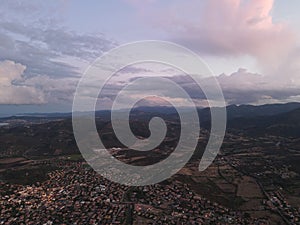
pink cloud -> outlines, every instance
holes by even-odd
[[[162,4],[161,2],[152,0],[147,2],[130,1],[143,17],[157,27],[167,33],[169,39],[205,54],[220,55],[251,55],[258,59],[259,62],[265,66],[274,69],[282,58],[288,55],[295,45],[295,35],[291,29],[284,23],[274,22],[272,16],[273,0],[253,0],[249,1],[243,0],[212,0],[198,1],[194,0],[188,1],[174,1],[170,4]]]

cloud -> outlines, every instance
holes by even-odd
[[[260,74],[248,72],[246,69],[241,69],[229,75],[223,74],[216,77],[216,78],[222,88],[225,99],[228,104],[257,104],[269,102],[287,102],[295,96],[300,95],[300,90],[299,88],[300,82],[296,83],[289,80],[288,79],[284,81],[280,80],[275,80],[268,76],[264,76]],[[204,100],[205,96],[196,84],[191,80],[189,76],[185,75],[180,75],[169,78],[178,84],[185,89],[190,96],[196,100]],[[202,85],[204,86],[210,83],[209,80],[213,78],[206,78],[202,80]]]
[[[23,77],[26,70],[26,66],[15,62],[6,60],[0,62],[0,104],[45,104],[49,103],[54,104],[62,104],[71,103],[73,96],[78,80],[77,78],[63,78],[59,79],[57,78],[53,79],[45,75],[41,75],[28,78]]]
[[[289,101],[299,94],[300,80],[299,76],[300,70],[300,50],[297,42],[299,37],[296,31],[285,22],[277,20],[275,21],[272,14],[274,4],[274,0],[206,0],[200,1],[196,0],[186,1],[175,0],[171,3],[154,0],[141,3],[138,1],[127,0],[132,6],[136,8],[137,15],[144,19],[144,22],[150,23],[154,27],[164,32],[166,39],[173,41],[188,47],[202,55],[208,55],[217,58],[232,57],[238,60],[242,56],[253,57],[257,62],[263,75],[249,72],[243,69],[228,75],[223,74],[217,77],[223,90],[225,97],[229,104],[241,104],[248,103],[255,104],[280,101]],[[202,102],[204,95],[186,76],[179,75],[172,78],[172,79],[185,87],[193,98]]]
[[[202,1],[192,0],[190,1],[172,1],[172,4],[163,4],[158,1],[151,1],[143,5],[135,1],[131,2],[137,9],[140,15],[153,25],[165,32],[168,39],[184,45],[203,54],[207,54],[217,56],[224,56],[228,55],[233,56],[250,55],[256,58],[260,64],[269,69],[275,69],[282,58],[288,55],[291,50],[295,47],[296,36],[292,29],[282,22],[274,22],[271,14],[274,0],[253,0],[249,1],[245,0],[206,0]]]
[[[39,90],[43,92],[44,98],[46,103],[59,104],[67,104],[72,102],[74,93],[75,91],[78,80],[77,78],[59,78],[61,79],[56,78],[54,79],[49,77],[45,75],[39,75],[41,76],[36,76],[22,81],[22,84]]]
[[[19,81],[17,80],[22,80],[22,76],[26,68],[26,66],[16,63],[12,61],[2,61],[0,64],[0,104],[40,104],[45,103],[43,93],[39,90],[33,87],[29,87],[25,85],[19,84],[14,83]]]
[[[80,34],[61,28],[49,28],[35,27],[15,22],[0,22],[0,40],[4,40],[0,44],[0,60],[11,60],[19,62],[27,66],[27,70],[26,73],[30,76],[46,74],[52,77],[59,77],[78,76],[78,68],[70,63],[66,63],[61,59],[68,58],[91,62],[114,45],[113,41],[109,40],[105,36],[100,34],[96,35]]]
[[[245,69],[240,68],[235,72],[231,74],[221,74],[215,77],[221,86],[227,104],[261,104],[279,102],[288,102],[300,95],[300,79],[275,79],[272,77],[250,72]],[[185,75],[178,71],[177,74],[172,76],[165,76],[164,73],[159,74],[165,78],[172,80],[185,90],[197,105],[207,106],[206,97],[200,88],[189,75]],[[120,90],[132,82],[139,78],[146,77],[147,73],[143,76],[141,75],[139,71],[132,71],[132,74],[125,77],[122,83],[117,83],[112,80],[104,89],[101,97],[106,97],[113,101],[115,96],[117,95]],[[207,86],[211,84],[211,77],[202,78],[201,86]],[[157,95],[159,96],[164,93],[164,89],[157,85],[151,85],[157,88]],[[128,98],[139,98],[138,92],[133,91],[131,94],[126,96]],[[294,67],[290,66],[292,70],[300,71],[300,65],[293,63]],[[185,99],[180,99],[179,94],[177,99],[184,105]],[[135,91],[147,91],[147,84],[140,90]],[[159,101],[152,101],[151,104],[160,104]]]
[[[244,69],[240,69],[236,72],[228,76],[224,74],[219,76],[217,78],[223,90],[225,97],[230,104],[244,104],[246,103],[257,104],[261,102],[268,102],[285,101],[289,98],[300,94],[299,85],[288,80],[284,81],[279,80],[275,80],[269,76],[264,76],[259,74],[251,73]]]
[[[1,3],[0,14],[2,18],[2,21],[7,21],[7,20],[24,23],[37,23],[41,24],[54,25],[61,22],[62,18],[60,14],[64,13],[67,5],[68,1],[62,0],[47,2],[38,0],[26,1],[22,0],[14,1],[6,0],[2,0]]]
[[[82,71],[89,63],[111,48],[116,45],[114,41],[106,37],[102,33],[94,34],[78,33],[63,27],[58,14],[65,4],[61,0],[54,3],[45,3],[38,1],[34,1],[30,3],[23,1],[19,1],[15,2],[4,0],[0,12],[0,38],[1,88],[0,93],[1,99],[0,104],[66,104],[70,104],[73,94]]]
[[[299,94],[300,50],[295,48],[295,41],[296,37],[292,29],[283,23],[273,21],[272,14],[273,0],[208,0],[200,1],[196,0],[186,1],[173,0],[172,4],[155,0],[140,1],[134,0],[126,0],[138,9],[139,15],[166,34],[167,39],[175,41],[201,53],[217,56],[231,56],[250,55],[256,58],[268,71],[265,76],[240,70],[230,75],[222,75],[217,77],[223,88],[226,99],[230,103],[255,103],[267,100],[279,100],[290,99]],[[84,34],[68,30],[64,27],[59,15],[65,6],[62,2],[45,4],[41,2],[28,3],[21,1],[13,1],[3,0],[0,12],[0,55],[1,77],[0,104],[19,104],[70,103],[81,71],[80,63],[87,64],[103,53],[116,46],[115,42],[102,34]],[[196,101],[203,102],[204,94],[188,79],[181,75],[170,78],[182,85]],[[115,81],[108,85],[103,95],[107,102],[112,102],[114,95],[129,81],[123,81],[119,76]],[[133,67],[121,72],[131,79],[136,79],[137,76],[154,73],[145,68]]]

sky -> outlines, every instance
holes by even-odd
[[[96,59],[113,48],[129,42],[144,40],[157,40],[170,41],[190,49],[198,54],[212,70],[222,89],[227,104],[264,104],[300,101],[300,34],[300,2],[296,0],[285,1],[281,0],[167,0],[132,0],[92,1],[66,0],[44,1],[40,0],[22,1],[1,0],[0,13],[0,116],[33,112],[71,112],[73,97],[77,84],[86,68]],[[102,97],[101,107],[106,108],[110,106],[117,91],[131,82],[134,77],[146,76],[153,73],[165,76],[184,87],[187,91],[200,106],[204,105],[205,97],[191,82],[187,75],[164,68],[153,69],[154,65],[132,66],[122,73],[122,79],[119,75],[109,81],[107,86],[109,91]]]

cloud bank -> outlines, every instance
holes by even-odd
[[[22,76],[26,68],[26,66],[16,63],[12,61],[4,61],[0,63],[0,104],[40,104],[45,103],[44,97],[42,92],[34,87],[30,87],[22,84],[17,84],[15,83],[23,79]]]

